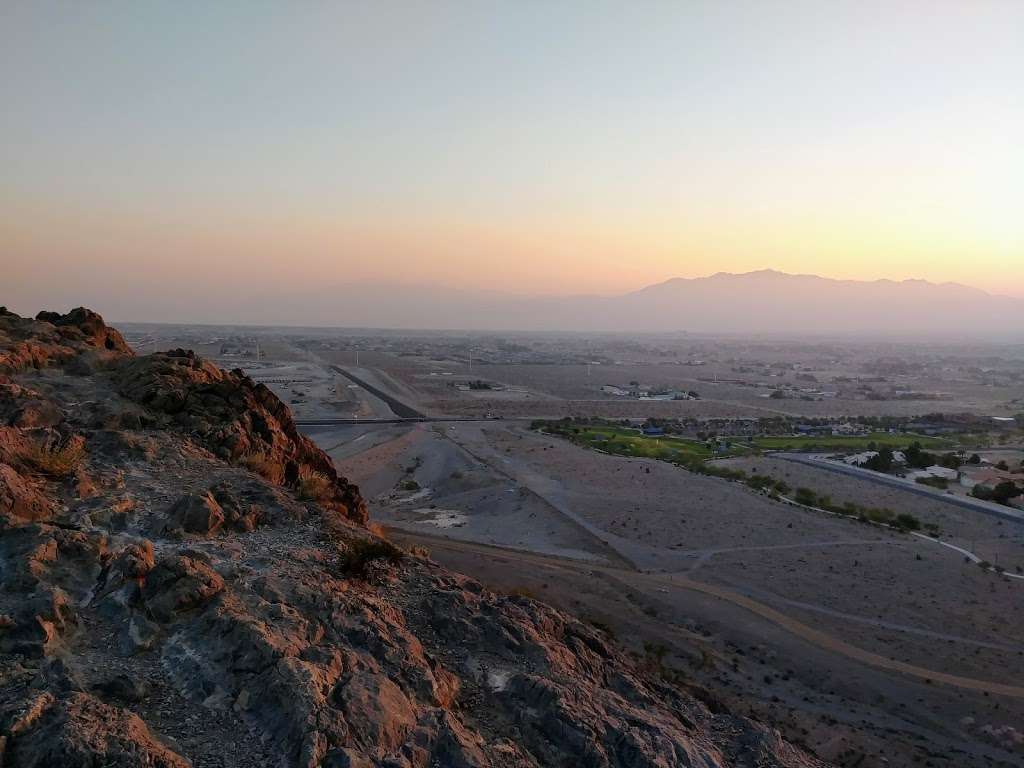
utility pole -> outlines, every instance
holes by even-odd
[[[359,350],[357,347],[355,350],[355,366],[359,368]]]

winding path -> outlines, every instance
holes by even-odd
[[[939,683],[968,690],[1024,700],[1024,687],[1020,686],[960,676],[933,670],[893,659],[862,649],[807,625],[761,602],[728,588],[693,580],[677,574],[642,573],[629,570],[507,548],[453,540],[444,537],[410,532],[403,529],[388,529],[398,537],[421,541],[430,548],[469,552],[517,560],[525,565],[533,564],[553,568],[594,573],[599,571],[618,581],[645,583],[669,589],[688,590],[716,598],[746,610],[774,624],[814,646],[872,667],[902,674],[930,683]]]

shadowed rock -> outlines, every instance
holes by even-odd
[[[185,532],[207,535],[215,534],[225,522],[225,517],[223,509],[209,493],[203,494],[188,494],[177,501],[169,512],[169,516],[172,522],[178,524]]]
[[[139,717],[126,710],[111,706],[86,693],[74,693],[59,699],[44,692],[28,702],[21,717],[16,719],[6,728],[8,743],[4,764],[24,768],[94,768],[101,766],[116,768],[191,768],[191,763],[158,740]]]

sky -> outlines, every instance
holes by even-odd
[[[81,3],[8,0],[0,5],[0,302],[24,312],[91,303],[120,319],[187,319],[225,295],[282,296],[284,315],[305,291],[394,282],[534,294],[618,293],[667,279],[768,268],[842,278],[953,281],[1024,298],[1024,2],[742,2],[353,2]]]

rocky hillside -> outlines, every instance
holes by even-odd
[[[423,553],[402,551],[369,531],[360,491],[337,474],[327,456],[297,431],[288,410],[271,392],[238,371],[227,373],[181,349],[136,358],[119,335],[88,309],[24,319],[0,308],[0,766],[25,768],[119,766],[299,766],[306,768],[449,766],[820,766],[763,725],[707,708],[686,686],[671,685],[639,669],[597,630],[531,599],[500,596],[431,562]]]

